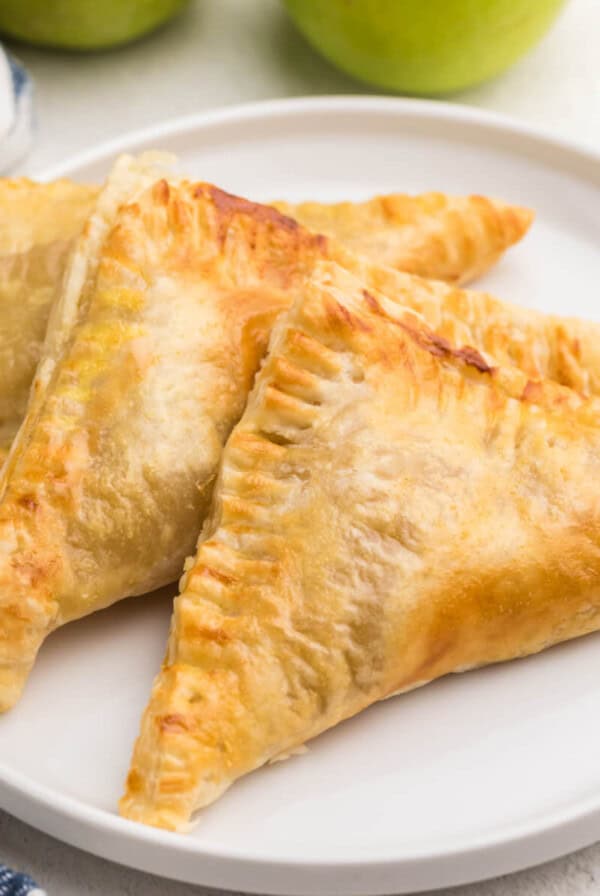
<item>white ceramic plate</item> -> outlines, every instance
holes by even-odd
[[[141,711],[163,652],[171,597],[165,593],[130,601],[59,631],[44,646],[21,704],[0,722],[0,804],[20,818],[74,845],[122,863],[173,878],[237,890],[286,894],[346,894],[401,893],[484,878],[548,859],[600,838],[600,637],[592,636],[525,660],[449,678],[374,708],[317,739],[304,756],[260,770],[234,786],[203,818],[195,833],[181,837],[120,820],[114,813]],[[378,98],[328,98],[270,103],[222,111],[160,126],[82,156],[44,175],[100,180],[117,151],[159,147],[179,153],[182,170],[253,198],[360,198],[379,191],[436,189],[494,194],[534,207],[539,214],[531,235],[487,278],[487,285],[501,296],[540,308],[600,318],[600,160],[594,155],[502,120],[456,106]]]

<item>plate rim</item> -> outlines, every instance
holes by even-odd
[[[376,112],[420,119],[441,119],[446,122],[478,126],[483,130],[492,130],[509,138],[518,138],[575,158],[593,168],[600,165],[600,151],[589,144],[562,136],[550,130],[533,126],[509,116],[463,104],[424,99],[353,94],[349,95],[325,95],[266,100],[224,106],[188,115],[169,118],[155,125],[130,131],[102,143],[98,146],[80,151],[62,162],[33,171],[30,176],[43,181],[69,176],[73,171],[102,161],[107,155],[114,155],[134,149],[137,145],[166,137],[182,136],[200,129],[207,129],[221,124],[250,122],[264,117],[277,117],[291,114],[297,117],[306,114],[322,112],[337,114],[345,112]]]
[[[250,892],[295,894],[377,894],[387,892],[411,892],[471,882],[531,866],[587,845],[600,837],[600,794],[571,800],[540,821],[539,815],[519,823],[511,823],[475,840],[471,837],[453,842],[446,850],[414,850],[401,856],[381,855],[350,861],[334,857],[302,860],[296,856],[268,859],[228,847],[206,849],[190,838],[139,825],[52,789],[0,762],[0,802],[16,817],[79,848],[125,865],[173,879]],[[555,153],[575,176],[600,183],[600,152],[590,146],[498,114],[465,105],[429,100],[363,95],[337,95],[269,100],[228,106],[166,120],[157,125],[129,132],[29,175],[45,181],[72,175],[111,156],[165,139],[181,137],[229,123],[240,125],[266,118],[275,119],[313,114],[336,115],[351,112],[358,115],[378,113],[385,118],[426,120],[443,128],[445,124],[474,126],[483,134],[502,135],[513,148],[523,144]],[[178,858],[193,859],[196,869],[189,862],[173,867]]]

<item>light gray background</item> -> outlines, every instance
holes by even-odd
[[[38,129],[35,147],[20,170],[30,174],[67,158],[75,152],[137,128],[169,118],[225,104],[268,98],[314,94],[364,92],[362,87],[321,60],[294,32],[276,0],[193,0],[188,11],[161,31],[138,44],[108,53],[80,56],[13,47],[35,77]],[[456,101],[502,112],[600,149],[600,0],[571,0],[553,31],[529,56],[497,81],[455,96]],[[34,831],[0,811],[0,859],[33,875],[52,896],[186,896],[214,891],[168,882],[96,859]],[[597,896],[600,891],[600,844],[547,865],[497,880],[453,889],[452,896]]]

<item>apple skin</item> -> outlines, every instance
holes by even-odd
[[[189,0],[0,0],[0,33],[31,44],[74,50],[91,50],[108,48],[134,40],[161,25],[182,9]]]
[[[283,0],[292,19],[311,44],[326,58],[348,74],[377,87],[405,93],[432,95],[455,92],[491,78],[507,68],[539,40],[556,17],[565,0]]]

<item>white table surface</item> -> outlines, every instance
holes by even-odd
[[[36,79],[38,130],[35,147],[20,170],[31,174],[68,157],[73,153],[125,132],[169,118],[225,104],[268,98],[314,94],[364,92],[361,86],[320,59],[294,32],[276,0],[193,0],[191,7],[178,20],[138,44],[113,52],[84,56],[13,47]],[[457,101],[500,112],[600,148],[600,0],[571,0],[554,29],[528,57],[496,81],[454,97]],[[54,896],[187,896],[214,891],[168,882],[96,859],[34,831],[0,811],[0,859],[33,875]],[[500,879],[453,889],[453,896],[597,896],[600,891],[600,844],[552,863]]]

